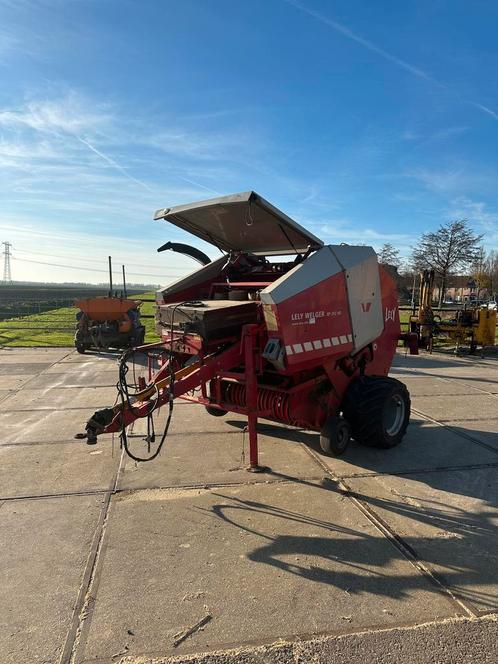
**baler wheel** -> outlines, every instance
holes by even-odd
[[[354,381],[349,388],[346,394],[343,405],[343,415],[351,425],[352,435],[355,440],[363,445],[385,449],[393,447],[400,443],[406,431],[409,422],[411,405],[409,393],[405,385],[396,379],[378,376],[363,376]]]
[[[205,408],[208,414],[209,414],[216,417],[221,417],[227,414],[228,411],[218,408],[210,406],[206,406]]]
[[[89,348],[89,346],[85,344],[76,344],[76,349],[79,354],[84,354]]]
[[[323,452],[327,454],[338,455],[342,454],[345,450],[349,442],[351,435],[351,429],[349,424],[344,418],[331,416],[325,422],[320,434],[320,446]]]

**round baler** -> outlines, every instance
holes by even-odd
[[[365,246],[327,245],[253,191],[156,211],[155,218],[165,220],[216,246],[225,254],[165,288],[157,292],[156,329],[162,341],[141,350],[162,355],[161,368],[133,391],[125,380],[129,353],[122,356],[118,386],[120,398],[114,407],[97,411],[85,426],[87,442],[96,444],[98,434],[120,431],[124,447],[131,457],[146,460],[156,457],[164,441],[176,397],[203,404],[210,414],[218,416],[231,412],[247,415],[250,450],[250,469],[258,470],[257,422],[259,418],[320,432],[320,444],[325,453],[342,454],[351,437],[364,444],[388,449],[402,440],[410,417],[410,398],[405,386],[388,375],[400,335],[396,284],[379,263],[373,248]],[[168,403],[170,411],[164,432],[149,457],[138,457],[129,449],[125,427],[139,417],[153,418],[158,406]]]

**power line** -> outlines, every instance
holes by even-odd
[[[55,263],[25,259],[21,259],[16,257],[12,257],[15,261],[25,262],[44,265],[54,267],[68,269],[74,269],[82,271],[89,271],[103,273],[109,272],[106,270],[95,268],[84,267],[72,265],[66,265]],[[160,275],[151,273],[137,273],[129,272],[128,274],[132,276],[147,276],[152,277],[159,278],[164,275]],[[175,272],[173,276],[179,277],[183,275],[176,273]]]
[[[5,250],[3,251],[4,257],[4,266],[3,279],[4,283],[9,283],[12,281],[11,272],[11,266],[10,262],[11,256],[10,249],[12,246],[11,242],[6,241],[1,244],[5,246]]]
[[[72,257],[67,255],[59,255],[49,254],[42,252],[27,250],[16,249],[16,253],[19,253],[46,257],[53,258],[70,259]],[[156,268],[164,272],[170,271],[172,270],[167,268],[162,265],[148,263],[146,264],[141,264],[133,263],[132,267],[139,267]],[[78,257],[77,260],[83,262],[94,264],[100,260],[104,261],[104,258],[101,259],[97,258],[91,259],[87,259],[82,257]],[[125,263],[128,266],[127,262],[122,260],[117,262]],[[180,267],[179,269],[190,269],[186,267],[184,268]],[[27,259],[16,259],[19,260],[29,260]]]

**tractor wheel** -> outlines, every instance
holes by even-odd
[[[210,406],[206,406],[205,408],[208,414],[209,414],[216,417],[221,417],[227,414],[228,411],[218,408]]]
[[[388,377],[368,376],[363,376],[354,381],[349,388],[346,394],[343,405],[343,415],[351,424],[353,438],[358,442],[367,446],[382,448],[391,448],[400,443],[406,431],[409,422],[410,412],[410,397],[406,386],[399,381]]]
[[[76,344],[76,349],[79,354],[83,354],[88,350],[88,346],[85,344]]]
[[[320,434],[320,446],[323,452],[327,454],[338,455],[342,454],[345,450],[349,442],[351,435],[351,429],[349,423],[344,418],[331,416],[325,422]]]
[[[145,341],[145,328],[141,328],[138,335],[136,342],[137,347],[138,346],[140,346],[144,345]]]

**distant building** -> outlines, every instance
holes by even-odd
[[[486,301],[492,298],[492,295],[487,288],[479,288],[471,276],[467,275],[456,275],[449,278],[449,285],[445,290],[443,300],[456,303],[467,303],[477,301]],[[433,299],[437,301],[439,297],[440,286],[435,286],[433,293]]]

